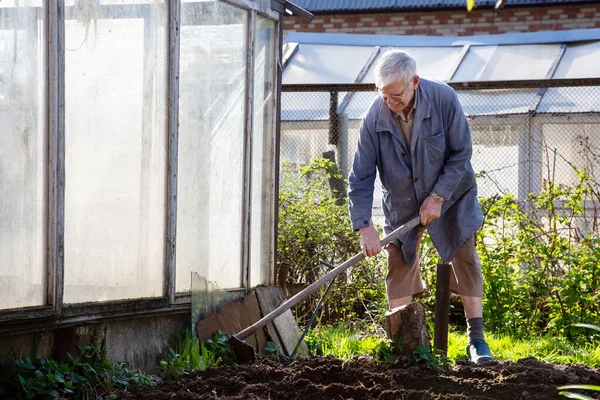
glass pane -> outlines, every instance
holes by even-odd
[[[222,2],[183,2],[182,7],[180,82],[179,146],[177,240],[177,268],[176,287],[179,292],[190,292],[191,270],[224,288],[241,287],[242,226],[244,131],[244,117],[247,12]]]
[[[288,63],[284,71],[282,80],[284,84],[290,84],[301,83],[305,84],[320,83],[353,83],[370,56],[373,53],[374,47],[300,44],[296,52]]]
[[[519,194],[519,167],[528,168],[527,164],[519,165],[519,145],[524,147],[525,143],[519,143],[518,127],[510,125],[476,125],[471,122],[472,149],[472,157],[471,161],[473,168],[478,174],[483,174],[477,179],[479,197],[490,197],[497,194],[512,193]]]
[[[285,121],[327,120],[329,120],[330,106],[331,97],[330,92],[283,92],[281,100],[281,119]],[[337,102],[338,106],[342,103],[345,93],[338,93],[338,98]]]
[[[471,46],[452,78],[452,81],[463,82],[468,82],[480,80],[480,78],[486,66],[496,51],[497,46],[493,45],[494,46]]]
[[[271,212],[272,204],[273,158],[274,86],[275,58],[275,22],[258,16],[256,26],[254,82],[254,104],[252,146],[252,175],[251,180],[252,186],[251,211],[250,285],[269,284],[270,261],[272,238],[271,232],[272,224]]]
[[[166,201],[165,187],[166,175],[166,98],[167,66],[166,62],[167,32],[166,4],[162,1],[128,0],[125,4],[111,0],[92,2],[89,8],[81,7],[82,2],[67,0],[65,13],[66,67],[65,77],[66,93],[66,189],[65,220],[65,302],[69,303],[159,296],[163,295]]]
[[[382,48],[377,57],[373,62],[361,82],[364,83],[375,83],[375,68],[381,57],[384,53],[390,50],[402,50],[407,52],[415,59],[417,66],[417,72],[419,76],[432,78],[442,80],[449,80],[459,58],[462,47],[409,47],[405,48]]]
[[[540,79],[544,79],[558,54],[560,44],[535,44],[529,45],[483,46],[472,46],[452,79],[454,81],[478,81]]]
[[[600,63],[600,41],[582,44],[569,44],[554,74],[553,78],[577,78],[600,77],[600,68],[597,67]]]
[[[586,87],[566,87],[548,88],[543,96],[537,111],[541,113],[582,113],[586,112],[597,113],[600,108],[600,86],[588,86]]]
[[[600,86],[593,87],[549,88],[542,99],[538,111],[548,113],[566,113],[597,112],[600,108]],[[583,44],[569,44],[558,66],[553,78],[577,78],[600,77],[600,41],[596,42]]]
[[[457,91],[458,98],[463,108],[464,113],[469,116],[480,115],[499,115],[528,113],[531,108],[537,103],[537,89],[506,89],[504,90],[481,90],[465,91],[461,90]]]
[[[552,181],[559,184],[572,185],[580,181],[574,168],[580,169],[592,177],[600,166],[600,161],[594,155],[600,152],[600,124],[543,124],[542,151],[542,181]]]
[[[365,116],[368,111],[370,106],[380,94],[374,91],[372,92],[353,92],[346,108],[345,107],[344,112],[348,115],[349,119],[355,120],[356,119],[361,119]]]
[[[0,196],[0,309],[42,305],[46,303],[46,269],[45,265],[46,231],[45,223],[46,201],[47,144],[45,140],[45,70],[44,65],[46,37],[42,16],[41,1],[20,1],[11,0],[0,2]]]

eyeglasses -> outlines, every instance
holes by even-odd
[[[411,80],[411,82],[407,88],[401,93],[397,94],[389,94],[385,93],[379,88],[377,88],[377,90],[382,97],[384,101],[387,101],[388,97],[394,100],[402,100],[406,97],[409,92],[410,87],[413,83]]]

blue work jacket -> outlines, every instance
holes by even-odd
[[[471,135],[467,120],[454,90],[442,82],[421,78],[419,82],[410,144],[407,143],[396,122],[393,113],[380,96],[375,100],[362,121],[358,145],[349,179],[349,208],[353,231],[369,225],[372,210],[374,183],[377,169],[383,188],[382,208],[385,216],[384,233],[388,234],[418,214],[421,205],[430,192],[434,191],[445,198],[440,218],[426,227],[441,258],[446,262],[450,262],[461,245],[481,227],[483,218],[477,197],[476,179],[470,162],[472,151]],[[418,226],[396,240],[395,244],[402,248],[407,263],[411,267],[415,261]]]

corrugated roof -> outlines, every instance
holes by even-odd
[[[373,69],[381,53],[393,48],[407,50],[417,60],[419,75],[449,81],[490,81],[544,79],[551,73],[553,78],[585,78],[600,77],[600,29],[555,32],[543,32],[465,37],[429,37],[312,33],[296,33],[288,35],[287,43],[297,43],[297,50],[284,67],[283,83],[309,84],[314,83],[374,83]],[[499,92],[473,91],[460,91],[459,96],[467,115],[524,114],[534,110],[541,113],[583,113],[600,111],[600,87],[587,88],[552,88],[540,93],[535,89],[512,90],[511,97]],[[329,93],[282,93],[282,121],[317,120],[328,120],[329,106]],[[375,92],[355,93],[343,102],[341,92],[338,104],[344,103],[344,112],[352,119],[360,119],[365,110],[364,106],[377,96]],[[589,95],[581,97],[583,90],[589,90]]]
[[[466,8],[466,0],[295,0],[294,3],[303,8],[314,13],[337,12],[385,11],[394,10],[398,11],[402,10],[409,11],[424,9],[449,8]],[[575,3],[593,3],[593,1],[571,0],[507,0],[505,7],[516,6],[538,6],[553,5]],[[477,8],[489,8],[495,6],[497,0],[476,0]]]

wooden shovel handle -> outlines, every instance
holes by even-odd
[[[316,281],[283,303],[274,310],[252,325],[233,336],[238,339],[242,340],[251,335],[259,329],[263,327],[296,304],[316,291],[326,283],[363,259],[364,257],[362,251],[341,264]],[[385,237],[381,241],[381,246],[384,247],[403,234],[420,224],[420,218],[417,216],[401,226]]]

